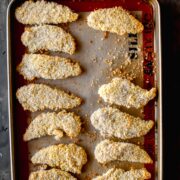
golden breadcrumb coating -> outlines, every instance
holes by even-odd
[[[77,180],[76,178],[71,175],[71,174],[64,171],[63,171],[56,169],[51,169],[49,170],[42,170],[34,172],[31,173],[29,177],[29,180]]]
[[[108,8],[96,10],[95,11],[90,13],[87,19],[88,25],[93,28],[97,30],[108,31],[113,33],[117,33],[119,35],[123,35],[127,33],[131,33],[134,34],[139,33],[143,31],[144,27],[141,22],[140,22],[133,16],[128,12],[122,8],[120,7],[116,7],[112,8]]]
[[[58,113],[53,113],[55,112],[49,113],[43,113],[39,115],[31,122],[24,135],[24,140],[26,141],[48,135],[53,135],[58,139],[62,137],[64,132],[70,137],[72,138],[78,136],[79,132],[80,134],[81,126],[81,121],[79,116],[75,115],[75,113],[69,113],[65,111],[61,111]]]
[[[21,40],[25,47],[26,46],[27,47],[29,51],[33,53],[36,52],[43,50],[50,51],[58,51],[67,53],[72,54],[75,52],[75,41],[73,37],[68,33],[64,31],[61,27],[49,25],[39,25],[41,26],[26,27],[24,32],[21,37]]]
[[[151,163],[153,162],[149,155],[148,156],[147,152],[142,149],[138,146],[130,143],[119,142],[115,142],[110,140],[103,140],[96,146],[95,151],[95,157],[99,163],[106,163],[117,160],[122,161],[134,162],[141,163]]]
[[[112,168],[110,169],[105,173],[101,176],[97,176],[96,178],[93,178],[93,180],[142,180],[149,179],[151,178],[151,174],[144,168],[140,169],[132,169],[128,171],[126,171],[122,169],[118,168]]]
[[[23,74],[24,79],[30,80],[34,80],[35,78],[54,79],[65,79],[72,76],[76,76],[80,75],[82,71],[81,70],[79,63],[75,62],[73,62],[69,59],[56,56],[50,56],[42,54],[25,54],[23,58],[21,63],[18,65],[17,70],[22,76]]]
[[[35,1],[37,2],[29,1],[25,1],[21,6],[16,9],[15,14],[16,18],[20,23],[25,24],[31,25],[38,24],[55,24],[71,22],[76,21],[78,17],[78,13],[74,13],[66,6],[61,5],[54,2],[47,2],[42,0],[40,1]]]
[[[142,118],[132,116],[126,113],[121,112],[121,111],[116,108],[108,107],[103,107],[105,108],[101,108],[94,112],[91,116],[91,122],[94,127],[98,130],[99,130],[102,136],[113,137],[117,137],[122,139],[126,139],[143,136],[148,133],[153,126],[154,124],[155,123],[151,120],[146,121],[141,119]]]
[[[85,151],[82,147],[78,146],[75,144],[71,144],[67,145],[63,144],[58,144],[60,145],[53,145],[42,149],[35,153],[31,159],[32,163],[35,164],[45,164],[52,167],[56,167],[61,169],[62,170],[69,172],[80,174],[81,172],[82,167],[86,164],[87,160],[87,156]]]
[[[126,79],[118,78],[114,78],[110,83],[102,85],[99,89],[98,94],[102,97],[104,101],[109,103],[112,104],[116,104],[122,106],[124,106],[128,108],[132,107],[137,108],[141,108],[144,106],[151,100],[156,97],[156,88],[152,88],[150,91],[140,88],[142,87],[136,86],[128,80]]]
[[[49,109],[53,110],[64,109],[70,109],[75,107],[81,104],[81,100],[80,98],[75,96],[72,94],[70,95],[59,89],[53,88],[50,87],[50,86],[43,84],[28,84],[30,85],[26,85],[18,89],[16,94],[17,98],[22,106],[23,106],[24,110],[28,110],[34,112],[40,110]]]

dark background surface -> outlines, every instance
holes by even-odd
[[[164,177],[163,180],[180,180],[180,112],[180,82],[179,78],[180,68],[180,0],[159,0],[161,9],[162,29],[162,47],[163,63],[162,67],[163,71],[163,123],[164,136],[163,134],[164,141],[163,146],[164,144],[164,169],[163,173]],[[9,152],[8,135],[9,131],[8,124],[7,95],[6,54],[6,31],[5,27],[6,17],[6,9],[8,4],[10,0],[0,0],[0,180],[10,180]]]

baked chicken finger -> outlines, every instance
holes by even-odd
[[[24,110],[28,110],[34,112],[40,110],[49,109],[53,110],[64,109],[71,109],[80,105],[81,103],[81,99],[72,94],[70,95],[67,93],[59,89],[53,88],[50,87],[50,86],[43,84],[30,84],[19,88],[16,93],[17,98],[22,106],[23,106]]]
[[[49,25],[39,25],[41,26],[26,27],[24,32],[21,37],[21,42],[22,40],[23,45],[27,47],[29,51],[33,53],[44,50],[49,51],[56,51],[72,54],[75,52],[75,41],[73,37],[68,33],[64,31],[61,27]]]
[[[69,77],[76,76],[80,75],[82,71],[81,70],[79,63],[71,61],[70,59],[60,57],[56,56],[52,56],[41,54],[25,54],[23,58],[21,63],[18,65],[17,70],[22,76],[23,74],[24,79],[30,80],[34,80],[35,78],[54,79],[65,79]]]
[[[47,165],[51,167],[55,167],[59,168],[64,171],[80,174],[81,172],[82,167],[86,164],[87,160],[87,156],[85,150],[81,147],[75,144],[71,144],[67,145],[63,144],[58,144],[60,145],[53,145],[42,149],[35,153],[31,159],[32,163],[35,164],[43,164]]]
[[[148,156],[147,152],[142,149],[138,146],[131,143],[117,142],[115,142],[111,140],[103,140],[96,146],[95,151],[95,157],[99,163],[101,163],[105,164],[109,162],[118,160],[120,161],[124,161],[142,163],[151,163],[153,162],[149,155]]]
[[[99,88],[98,93],[103,99],[104,101],[109,103],[112,104],[116,104],[122,106],[124,106],[128,108],[132,107],[137,108],[141,108],[145,106],[149,101],[155,98],[156,94],[156,88],[153,88],[150,90],[149,91],[138,86],[135,86],[133,83],[126,79],[118,78],[114,78],[111,83],[105,84],[103,85]]]
[[[64,131],[69,137],[74,138],[72,137],[77,137],[80,132],[81,128],[81,121],[79,116],[75,115],[75,113],[69,113],[65,111],[61,111],[58,113],[53,113],[55,112],[49,113],[43,113],[39,115],[31,122],[24,135],[24,140],[27,141],[44,136],[49,135],[54,135],[56,139],[58,139],[62,137]]]
[[[117,168],[112,168],[110,169],[105,173],[101,176],[99,176],[95,178],[92,179],[95,180],[142,180],[149,179],[151,178],[151,174],[144,168],[140,169],[132,169],[128,171],[124,171],[123,169]]]
[[[16,18],[20,23],[28,25],[41,24],[55,24],[71,22],[76,21],[78,17],[78,13],[74,13],[66,6],[61,5],[54,2],[49,2],[42,0],[39,1],[34,2],[32,1],[25,1],[21,6],[16,9],[15,14]]]
[[[99,130],[102,136],[113,137],[115,137],[123,139],[129,139],[131,138],[143,136],[149,132],[152,127],[153,127],[154,123],[152,120],[145,121],[140,118],[132,116],[126,113],[122,112],[116,108],[108,107],[103,107],[105,108],[101,108],[94,112],[91,116],[91,122],[94,127],[98,130]]]
[[[133,16],[128,12],[122,8],[120,7],[114,7],[112,8],[108,8],[95,10],[95,11],[90,13],[87,19],[88,25],[93,28],[97,30],[106,31],[113,32],[111,33],[116,33],[119,35],[123,35],[127,33],[131,33],[134,34],[139,33],[143,31],[144,27],[141,22],[140,22]]]
[[[64,171],[62,171],[58,169],[51,169],[49,170],[41,170],[34,172],[31,173],[29,177],[29,180],[77,180],[76,178],[71,175],[71,174]]]

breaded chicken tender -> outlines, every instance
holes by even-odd
[[[108,8],[96,10],[95,11],[90,13],[87,19],[88,25],[93,28],[97,30],[106,31],[114,33],[116,33],[119,35],[123,35],[127,33],[131,33],[134,34],[139,33],[143,31],[144,27],[141,22],[140,22],[133,16],[128,12],[122,8],[120,7],[115,7],[111,8]]]
[[[22,76],[23,74],[24,79],[30,80],[34,80],[35,78],[54,79],[65,79],[69,77],[76,76],[77,76],[82,73],[79,63],[75,62],[73,62],[69,59],[56,56],[50,56],[42,54],[25,54],[23,58],[21,63],[18,65],[17,70]]]
[[[84,149],[81,147],[75,144],[71,144],[67,145],[63,144],[58,144],[60,145],[53,145],[42,149],[35,153],[31,159],[32,163],[35,164],[43,164],[47,165],[51,167],[55,167],[59,168],[64,171],[80,174],[81,172],[82,167],[86,164],[87,160],[87,155]]]
[[[25,1],[21,6],[16,9],[15,14],[16,18],[20,23],[28,25],[41,24],[54,24],[71,22],[76,21],[78,17],[78,13],[74,13],[66,6],[61,5],[54,2],[47,2],[42,0],[40,1],[35,1],[37,2],[29,1]]]
[[[109,163],[109,162],[118,160],[121,161],[135,162],[140,163],[151,163],[153,162],[149,155],[148,156],[147,152],[142,149],[138,146],[131,143],[117,142],[116,142],[109,140],[103,140],[96,146],[95,151],[95,157],[99,163],[103,163],[104,164]]]
[[[49,170],[42,170],[34,172],[31,173],[29,177],[29,180],[77,180],[76,178],[71,175],[71,174],[64,171],[63,171],[56,169],[51,169]]]
[[[39,25],[41,26],[26,27],[24,32],[21,37],[21,42],[22,40],[23,45],[27,47],[29,51],[33,53],[36,52],[43,50],[50,51],[58,51],[67,53],[72,54],[75,52],[75,41],[73,37],[68,33],[64,31],[61,27],[49,25]]]
[[[105,173],[101,176],[99,176],[95,178],[92,179],[95,180],[142,180],[149,179],[151,178],[151,174],[144,168],[140,169],[132,169],[128,171],[124,171],[123,169],[117,168],[112,168],[110,169]]]
[[[69,113],[65,111],[61,111],[58,113],[53,113],[55,112],[49,113],[43,113],[39,115],[31,122],[24,135],[24,140],[26,141],[48,135],[53,135],[58,139],[62,137],[64,131],[69,137],[74,138],[72,137],[77,137],[80,132],[81,128],[81,121],[79,116],[75,115],[75,113]]]
[[[34,112],[40,110],[49,109],[53,110],[64,109],[70,109],[80,105],[81,103],[81,99],[72,94],[70,95],[59,89],[53,88],[50,87],[50,86],[43,84],[30,84],[19,88],[16,93],[17,99],[18,99],[20,104],[23,106],[24,110],[28,110]]]
[[[137,108],[141,108],[145,106],[149,101],[155,98],[156,94],[156,88],[153,88],[149,91],[138,86],[136,86],[128,80],[126,79],[118,78],[114,78],[111,83],[105,84],[103,85],[99,88],[98,93],[103,99],[104,101],[109,103],[112,104],[116,104],[122,106],[124,106],[128,108],[132,107]]]
[[[154,123],[152,120],[145,121],[140,118],[132,116],[126,113],[121,112],[121,111],[116,108],[108,107],[103,107],[105,108],[101,108],[94,112],[91,116],[91,122],[94,127],[98,130],[99,130],[102,136],[113,137],[121,138],[122,139],[126,139],[143,136],[149,132],[152,127],[153,127]]]

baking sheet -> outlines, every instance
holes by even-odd
[[[88,155],[88,163],[84,166],[82,174],[77,176],[80,179],[89,179],[108,170],[109,168],[114,166],[123,168],[127,170],[133,167],[136,168],[142,168],[144,165],[137,163],[117,162],[111,163],[106,166],[98,164],[93,155],[95,145],[104,138],[99,136],[99,132],[92,127],[89,118],[91,114],[97,109],[106,105],[99,97],[97,93],[99,86],[110,81],[115,76],[125,76],[133,78],[133,82],[143,87],[147,86],[149,88],[154,85],[154,74],[149,77],[144,70],[145,70],[145,46],[146,28],[148,31],[149,27],[145,25],[145,32],[134,36],[130,35],[119,36],[115,34],[98,31],[92,29],[87,26],[86,17],[91,10],[102,7],[112,7],[116,5],[121,5],[130,10],[139,19],[143,21],[145,19],[144,13],[141,9],[140,4],[137,6],[137,2],[145,3],[140,1],[132,3],[121,1],[104,1],[105,3],[98,1],[88,1],[80,2],[78,7],[78,2],[66,1],[62,1],[60,2],[68,5],[73,9],[80,12],[80,17],[78,21],[68,25],[64,25],[63,28],[70,32],[75,37],[77,44],[77,50],[75,54],[71,56],[63,53],[49,53],[51,54],[70,58],[79,62],[83,69],[83,74],[78,77],[71,78],[64,80],[47,80],[39,79],[32,82],[37,83],[42,83],[68,91],[78,95],[83,99],[83,104],[79,107],[72,110],[82,117],[83,125],[83,129],[81,134],[78,138],[72,139],[64,137],[59,141],[56,140],[52,137],[45,137],[31,141],[27,143],[23,142],[22,137],[24,132],[31,120],[41,112],[32,113],[23,111],[22,107],[17,101],[15,97],[15,93],[18,88],[25,84],[30,83],[23,80],[23,77],[18,74],[15,69],[20,62],[26,50],[20,41],[20,37],[24,29],[24,26],[18,23],[14,18],[14,7],[11,13],[11,37],[12,57],[11,61],[12,73],[12,93],[14,131],[16,179],[27,179],[30,171],[34,171],[40,168],[31,164],[29,160],[34,153],[43,147],[53,144],[66,143],[73,142],[84,147]],[[139,145],[146,148],[145,149],[155,161],[155,133],[154,129],[144,138],[135,138],[128,141]],[[133,115],[148,118],[155,120],[155,110],[154,101],[151,101],[143,113],[143,109],[139,110],[119,107],[120,109]],[[146,165],[146,168],[152,173],[152,179],[155,179],[155,163],[151,165]],[[151,43],[154,44],[153,33],[154,29],[151,29]],[[154,46],[152,45],[150,49],[154,51]],[[144,83],[148,79],[149,82]],[[18,3],[14,6],[17,7]]]

